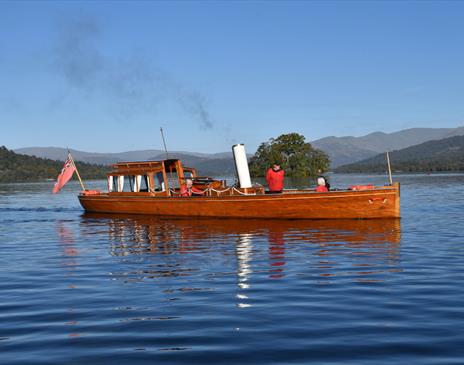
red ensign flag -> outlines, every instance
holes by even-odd
[[[53,189],[54,194],[58,193],[61,188],[71,179],[73,174],[76,169],[72,161],[72,159],[70,155],[68,155],[68,157],[61,172],[58,177]]]

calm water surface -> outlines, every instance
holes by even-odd
[[[464,364],[464,175],[411,175],[398,177],[402,184],[402,219],[382,221],[328,221],[178,220],[141,217],[83,214],[75,195],[79,187],[73,182],[59,195],[50,194],[53,183],[0,185],[0,364],[193,364],[197,363],[246,364]],[[350,184],[371,182],[384,183],[385,177],[336,175],[331,180],[333,186],[344,187]],[[93,182],[94,188],[103,182]]]

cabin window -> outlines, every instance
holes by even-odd
[[[109,179],[109,187],[110,187],[109,191],[111,192],[115,192],[119,191],[118,188],[119,181],[119,177],[117,176],[110,176]]]
[[[127,176],[119,175],[109,175],[108,178],[108,188],[109,192],[150,192],[149,188],[150,184],[149,181],[149,176],[145,175],[125,175]]]
[[[138,187],[140,192],[147,192],[149,191],[149,187],[148,176],[146,175],[139,175],[137,176],[138,180]]]
[[[135,177],[134,175],[133,175],[126,176],[126,177],[128,181],[128,185],[127,183],[123,190],[125,192],[134,192],[135,182]]]
[[[148,176],[146,175],[128,175],[124,177],[126,182],[123,186],[123,187],[124,188],[119,191],[130,192],[147,192],[149,191],[148,186],[149,188]]]
[[[167,173],[167,177],[168,183],[170,188],[180,188],[179,181],[179,179],[176,171],[172,172]]]
[[[187,178],[191,179],[195,176],[193,176],[193,172],[192,171],[184,170],[184,177]]]
[[[154,190],[158,192],[165,191],[165,186],[163,174],[162,172],[157,172],[154,176]]]

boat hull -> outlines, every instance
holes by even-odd
[[[142,196],[130,193],[122,194],[79,195],[79,200],[86,212],[110,213],[145,214],[160,216],[193,217],[244,218],[295,219],[360,219],[383,218],[400,218],[400,191],[399,184],[395,185],[361,191],[332,191],[325,193],[321,193],[298,191],[286,192],[282,194],[262,195],[240,195],[217,197],[174,197]]]

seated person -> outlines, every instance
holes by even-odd
[[[193,183],[192,179],[186,179],[186,183],[182,185],[181,190],[181,196],[184,197],[188,197],[194,195],[200,195],[204,194],[204,191],[202,191],[194,187],[193,188]]]
[[[317,185],[318,185],[315,190],[317,192],[328,192],[329,190],[330,185],[328,184],[326,179],[324,178],[326,177],[319,176],[317,179]]]

